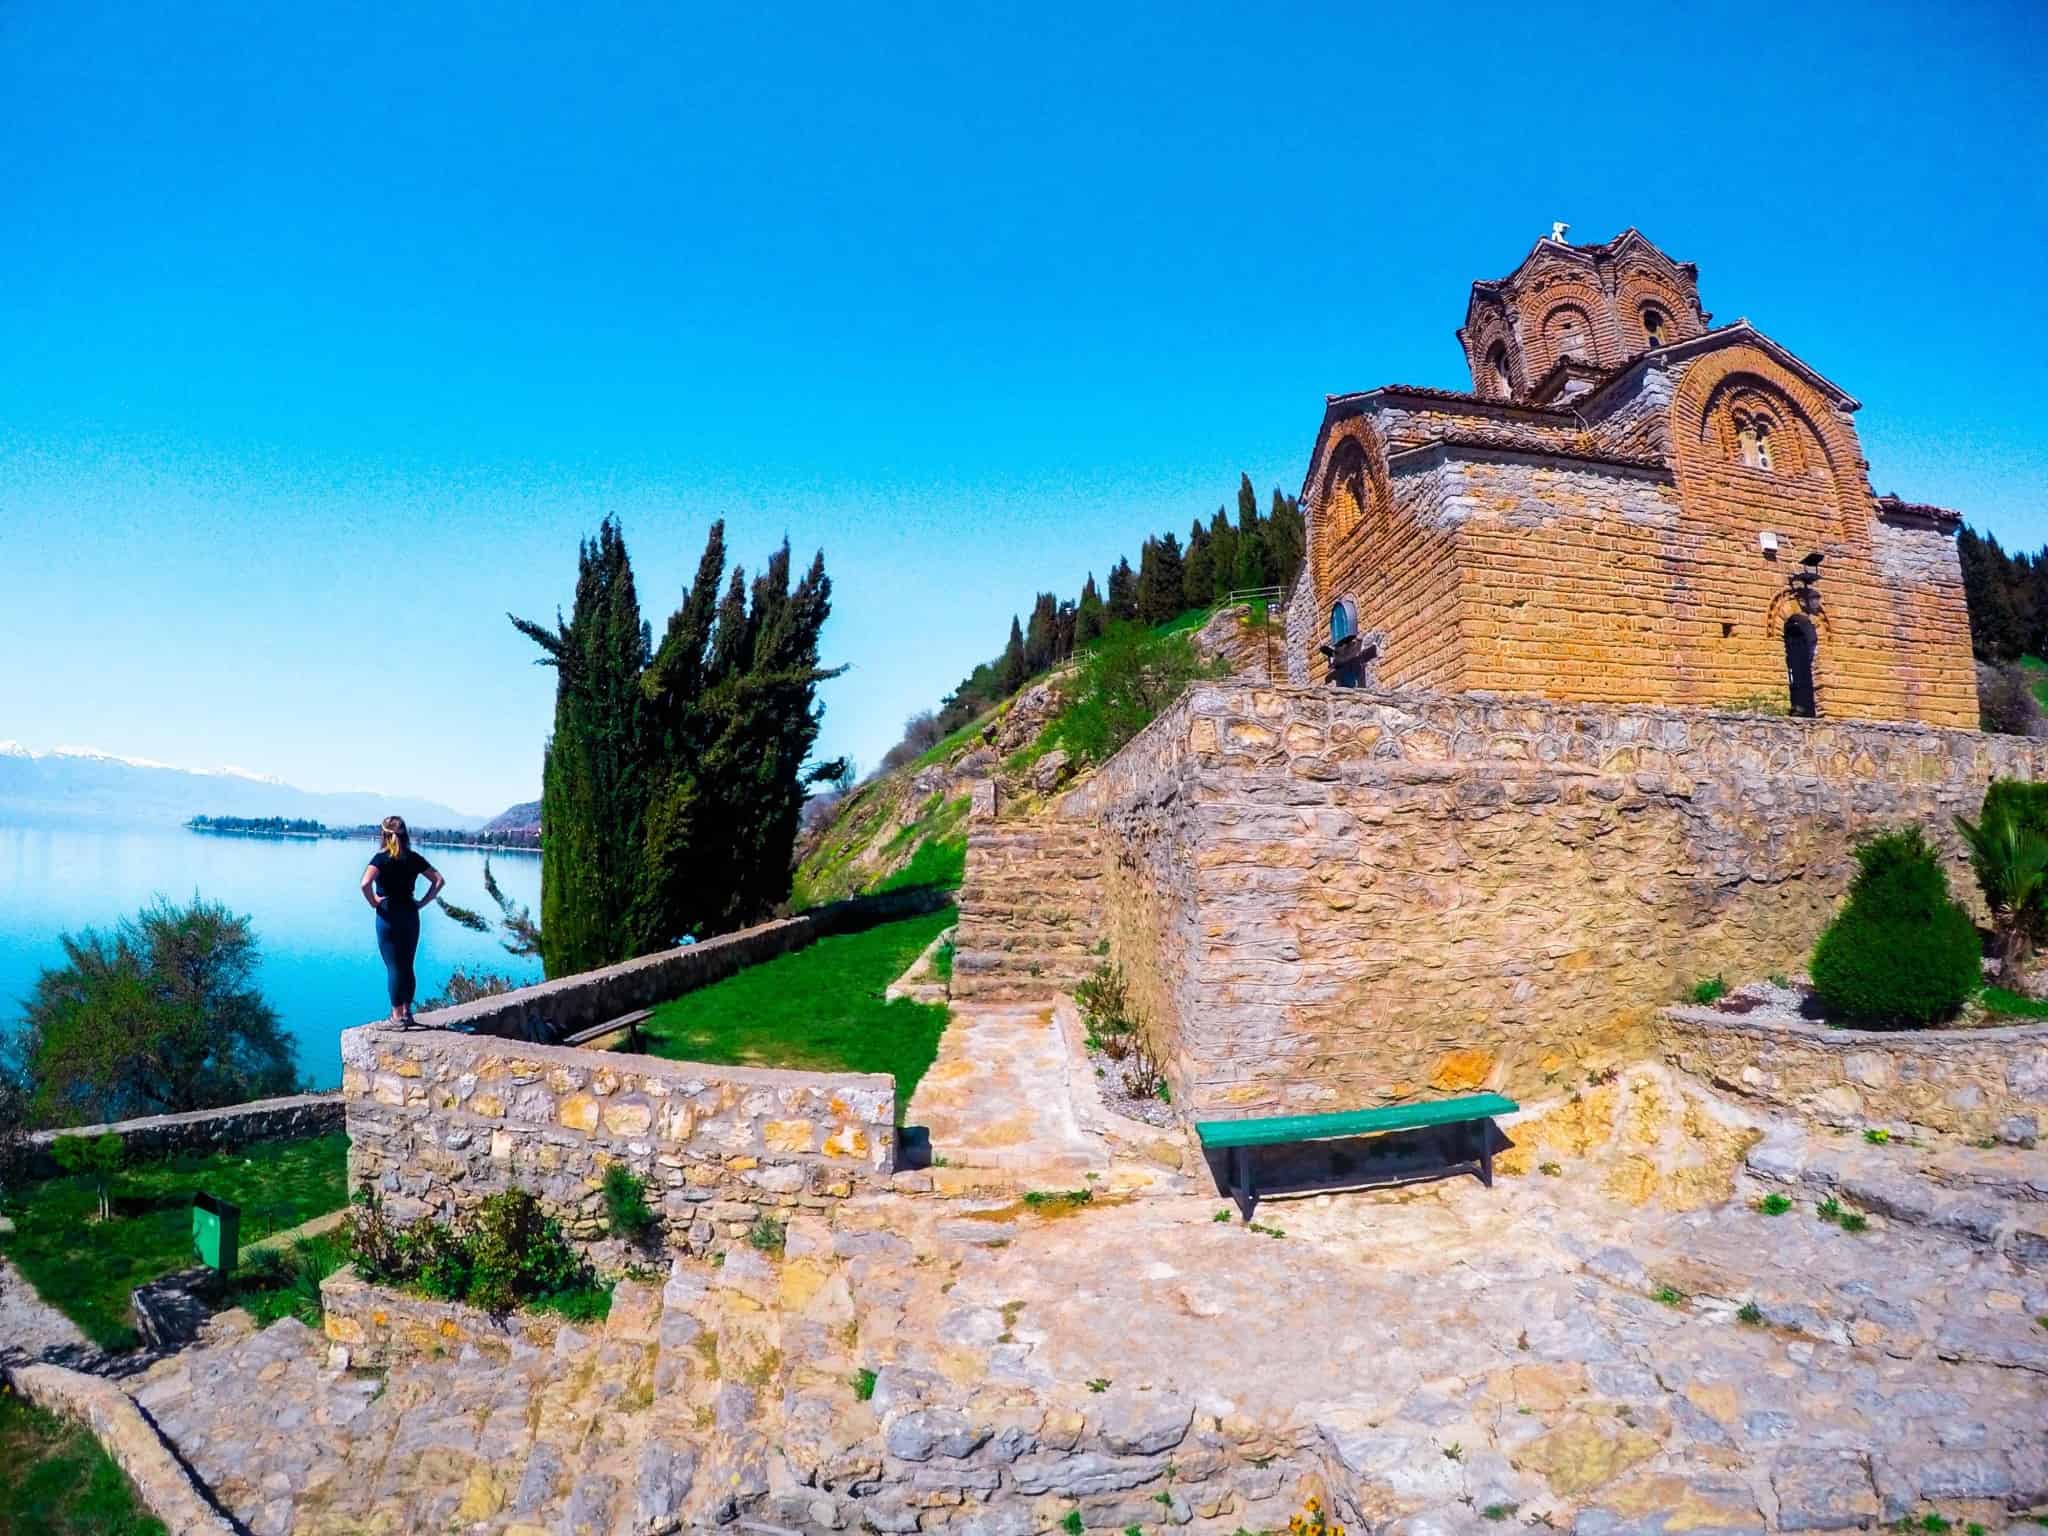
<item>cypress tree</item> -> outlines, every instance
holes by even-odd
[[[1017,617],[1013,615],[1010,636],[997,668],[997,681],[1001,696],[1007,697],[1015,693],[1027,677],[1022,629]]]
[[[1284,589],[1291,588],[1304,556],[1305,550],[1305,527],[1296,498],[1284,495],[1276,485],[1273,491],[1266,526],[1272,579]]]
[[[1075,635],[1077,624],[1077,607],[1072,601],[1061,601],[1058,605],[1053,619],[1054,642],[1053,660],[1057,663],[1063,663],[1072,657],[1075,646]]]
[[[686,935],[721,931],[762,918],[788,896],[792,853],[808,785],[844,771],[839,761],[805,769],[822,720],[815,687],[839,672],[818,665],[819,634],[830,610],[830,585],[820,552],[794,589],[786,540],[750,587],[738,568],[725,580],[724,524],[713,524],[693,582],[655,649],[641,620],[622,539],[609,519],[594,544],[585,544],[575,614],[554,631],[514,618],[559,670],[556,723],[543,772],[543,816],[552,818],[544,843],[541,948],[548,975],[557,976],[649,952]]]
[[[1076,608],[1073,648],[1079,650],[1089,646],[1102,634],[1104,626],[1104,605],[1091,571],[1087,578]]]
[[[642,678],[647,646],[629,559],[619,525],[608,516],[594,539],[580,543],[576,597],[567,622],[558,615],[554,629],[508,615],[515,626],[543,649],[540,663],[557,669],[556,713],[543,761],[542,958],[547,975],[557,976],[608,964],[635,953],[630,913],[640,878],[647,796]]]
[[[1024,634],[1023,651],[1026,676],[1036,676],[1055,661],[1056,639],[1057,600],[1053,593],[1039,593]]]
[[[1256,530],[1260,521],[1257,498],[1248,474],[1241,471],[1238,493],[1238,522],[1241,530]]]
[[[1141,616],[1146,622],[1157,624],[1174,618],[1187,606],[1184,593],[1185,574],[1183,557],[1177,536],[1170,532],[1151,545],[1152,578],[1149,611],[1145,600],[1144,577],[1141,572]]]
[[[1209,546],[1213,573],[1212,600],[1221,599],[1233,588],[1237,564],[1237,550],[1238,536],[1223,508],[1219,507],[1209,523]]]
[[[1184,560],[1183,599],[1186,607],[1205,607],[1213,600],[1214,578],[1209,535],[1198,517],[1192,523]]]
[[[1106,620],[1129,620],[1137,617],[1137,578],[1126,558],[1121,558],[1109,573],[1105,614]]]

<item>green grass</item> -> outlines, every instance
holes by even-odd
[[[165,1536],[165,1525],[143,1512],[131,1485],[88,1430],[51,1415],[22,1400],[9,1389],[0,1389],[0,1468],[0,1531],[12,1536]]]
[[[896,1079],[898,1114],[935,1057],[948,1014],[945,1006],[882,998],[883,990],[905,970],[929,942],[955,921],[955,909],[950,908],[823,941],[759,965],[661,1006],[642,1028],[648,1053],[668,1058],[722,1064],[835,1071],[887,1072]]]
[[[1988,1013],[1997,1016],[2032,1018],[2048,1018],[2048,1002],[2034,999],[2001,987],[1987,985],[1980,994],[1980,998]]]
[[[2044,707],[2048,707],[2048,661],[2038,656],[2028,655],[2021,657],[2017,664],[2028,675],[2035,697]]]
[[[111,1350],[131,1349],[137,1341],[129,1313],[129,1293],[139,1285],[195,1264],[190,1213],[192,1195],[201,1188],[241,1207],[240,1239],[246,1244],[346,1205],[346,1136],[336,1133],[322,1137],[260,1144],[228,1153],[186,1156],[140,1164],[122,1171],[113,1182],[114,1219],[98,1223],[94,1182],[88,1177],[60,1177],[29,1184],[13,1192],[3,1207],[17,1229],[0,1240],[0,1249],[22,1270],[41,1297],[69,1317],[100,1347]]]
[[[912,768],[921,768],[945,761],[980,733],[995,712],[991,710],[982,714],[949,734],[924,751],[912,764]]]

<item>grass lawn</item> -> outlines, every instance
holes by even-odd
[[[751,968],[662,1006],[641,1028],[648,1052],[666,1058],[721,1064],[837,1071],[888,1072],[896,1079],[898,1115],[935,1057],[948,1014],[944,1005],[884,1000],[883,993],[929,943],[955,921],[956,909],[948,907],[934,913],[834,937]]]
[[[42,1298],[66,1314],[101,1348],[123,1351],[137,1343],[129,1312],[129,1294],[138,1285],[197,1263],[192,1243],[190,1209],[193,1192],[202,1189],[237,1204],[241,1210],[240,1238],[244,1244],[346,1205],[346,1136],[338,1133],[295,1141],[262,1143],[227,1153],[185,1156],[125,1168],[113,1181],[113,1220],[98,1223],[95,1187],[90,1176],[57,1177],[13,1191],[3,1207],[17,1229],[0,1240],[0,1249],[26,1275]]]
[[[10,1536],[165,1536],[165,1525],[143,1512],[130,1484],[89,1431],[41,1411],[8,1390],[0,1390],[0,1501],[0,1531]]]

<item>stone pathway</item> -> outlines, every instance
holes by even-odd
[[[1359,1528],[1412,1533],[1497,1530],[1508,1520],[1610,1534],[1845,1529],[1927,1511],[1998,1530],[2048,1496],[2048,1273],[1955,1234],[1879,1219],[1859,1233],[1817,1219],[1809,1195],[1775,1218],[1752,1204],[1771,1187],[1742,1173],[1674,1183],[1683,1199],[1630,1203],[1626,1148],[1588,1153],[1564,1171],[1264,1204],[1248,1229],[1212,1197],[1102,1194],[1084,1203],[869,1197],[833,1226],[801,1217],[779,1260],[735,1248],[718,1264],[680,1263],[662,1293],[630,1286],[603,1331],[566,1333],[555,1349],[418,1361],[374,1379],[335,1369],[322,1340],[293,1324],[165,1363],[136,1389],[137,1399],[250,1531],[657,1531],[747,1518],[773,1527],[1028,1536],[1077,1513],[1087,1529],[1272,1529],[1313,1489]]]
[[[1004,1170],[1021,1187],[1059,1187],[1109,1170],[1111,1154],[1102,1135],[1082,1125],[1075,1106],[1082,1086],[1077,1080],[1081,1058],[1052,1002],[1036,1004],[955,1004],[935,1062],[922,1079],[906,1111],[906,1123],[928,1127],[934,1169]]]
[[[0,1367],[43,1362],[102,1375],[116,1359],[95,1346],[71,1320],[42,1300],[18,1269],[0,1257]]]

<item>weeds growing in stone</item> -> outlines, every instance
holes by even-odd
[[[1480,1511],[1481,1518],[1491,1522],[1501,1522],[1512,1518],[1519,1506],[1514,1503],[1493,1503],[1483,1507]]]
[[[1748,1326],[1762,1326],[1764,1319],[1762,1311],[1754,1301],[1748,1301],[1736,1313],[1737,1321]]]
[[[1669,1285],[1663,1285],[1654,1294],[1654,1299],[1662,1304],[1673,1307],[1682,1306],[1687,1299],[1686,1294]]]
[[[1062,1530],[1066,1532],[1068,1536],[1082,1536],[1085,1524],[1078,1508],[1070,1509],[1060,1522]]]
[[[1091,1393],[1100,1394],[1106,1392],[1112,1384],[1111,1379],[1098,1377],[1090,1380],[1085,1384]]]
[[[1890,1134],[1887,1130],[1879,1128],[1868,1128],[1863,1133],[1863,1139],[1868,1143],[1874,1145],[1886,1145],[1891,1139]]]
[[[1234,1215],[1230,1208],[1226,1207],[1216,1211],[1211,1220],[1216,1223],[1229,1223]]]
[[[855,1372],[850,1381],[858,1401],[865,1402],[872,1400],[877,1380],[877,1373],[871,1368],[862,1367]]]
[[[1777,1216],[1785,1214],[1791,1210],[1793,1203],[1790,1198],[1780,1193],[1774,1192],[1766,1195],[1757,1201],[1754,1208],[1760,1213],[1769,1216]]]
[[[1021,1198],[1024,1205],[1031,1210],[1047,1214],[1087,1205],[1092,1202],[1095,1192],[1091,1189],[1084,1187],[1066,1191],[1026,1191]]]
[[[658,1218],[647,1201],[647,1181],[623,1164],[613,1163],[605,1169],[602,1188],[608,1227],[614,1235],[630,1241],[642,1240],[657,1224]]]
[[[1541,1174],[1551,1177],[1559,1177],[1562,1173],[1561,1165],[1553,1161],[1545,1161],[1539,1165],[1538,1170]]]
[[[1698,982],[1690,991],[1690,1001],[1697,1005],[1708,1005],[1717,1001],[1727,993],[1728,987],[1725,978],[1718,974]]]
[[[1247,1224],[1247,1230],[1276,1239],[1286,1237],[1284,1230],[1253,1222]]]
[[[748,1229],[747,1240],[750,1246],[761,1252],[779,1257],[783,1253],[786,1242],[786,1226],[784,1222],[764,1214],[757,1217]]]

